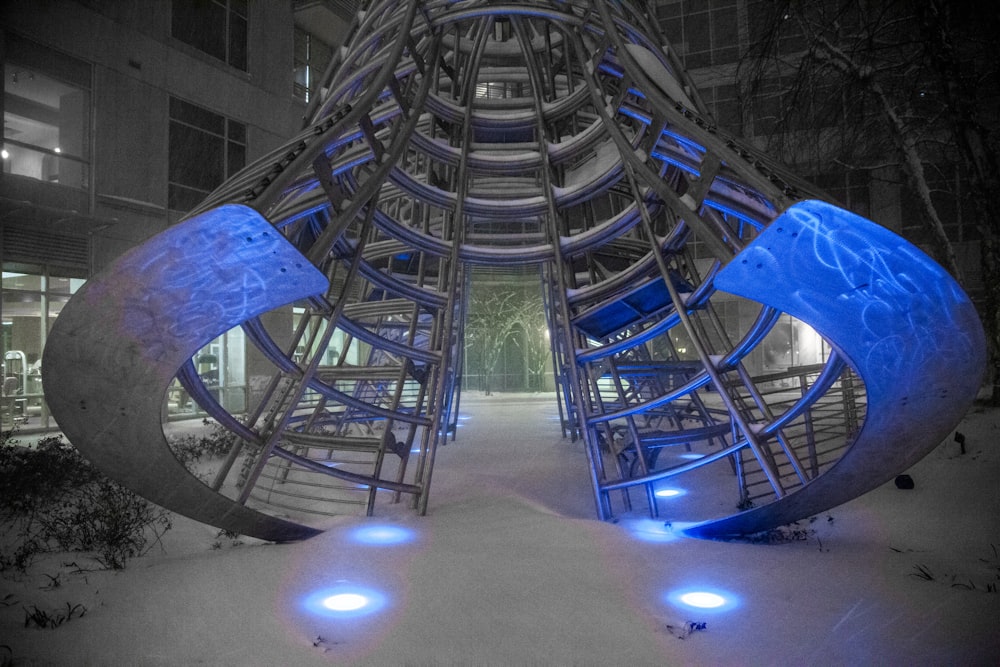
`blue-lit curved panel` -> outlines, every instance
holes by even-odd
[[[302,539],[318,532],[313,529],[258,513],[216,493],[187,471],[172,454],[162,430],[160,416],[165,392],[182,365],[200,348],[229,329],[268,310],[326,290],[327,279],[253,209],[237,205],[226,205],[186,220],[128,252],[91,280],[65,305],[48,338],[42,365],[48,404],[61,429],[76,447],[104,472],[159,505],[193,519],[255,537],[272,540]]]
[[[700,524],[685,531],[703,537],[720,537],[754,532],[812,515],[867,492],[905,470],[939,444],[958,423],[976,396],[985,366],[985,339],[975,308],[956,282],[937,264],[909,242],[864,218],[821,201],[803,201],[791,207],[722,270],[715,279],[716,288],[773,306],[809,324],[831,342],[864,381],[868,397],[867,419],[847,453],[829,470],[800,489],[772,503],[724,519]]]

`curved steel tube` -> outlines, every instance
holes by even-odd
[[[56,323],[45,351],[46,393],[54,415],[71,440],[101,468],[162,505],[224,528],[271,539],[296,539],[314,530],[243,506],[265,482],[310,501],[292,511],[313,511],[314,489],[324,487],[336,443],[372,443],[372,473],[338,471],[337,476],[370,486],[369,513],[378,487],[411,495],[418,510],[425,511],[436,447],[447,433],[460,382],[469,266],[540,266],[558,390],[568,433],[584,437],[598,517],[633,511],[631,490],[641,491],[651,515],[659,514],[654,484],[713,464],[729,465],[733,515],[710,518],[688,531],[702,537],[729,537],[799,519],[863,493],[909,466],[944,437],[972,401],[984,363],[983,333],[968,298],[931,260],[892,233],[831,205],[810,184],[715,126],[690,79],[638,2],[527,0],[521,2],[370,0],[324,79],[303,131],[216,189],[185,221],[128,254],[75,295]],[[217,484],[243,456],[240,498],[229,500],[190,476],[170,454],[158,424],[164,389],[179,373],[203,408],[250,445],[233,449]],[[239,324],[274,372],[243,422],[224,410],[185,362],[211,338]],[[784,314],[820,333],[828,351],[796,379],[798,395],[775,398],[749,369]],[[266,329],[259,315],[304,297],[292,337]],[[701,461],[677,462],[676,444],[700,450]],[[391,474],[381,471],[388,441],[399,460]],[[825,445],[813,431],[833,431]]]

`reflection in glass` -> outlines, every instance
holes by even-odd
[[[85,189],[88,182],[90,94],[87,90],[49,76],[35,69],[9,62],[4,65],[4,141],[3,168],[4,173]]]

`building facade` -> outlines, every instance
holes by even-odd
[[[762,148],[767,149],[769,136],[787,131],[780,123],[783,90],[789,81],[777,81],[748,108],[739,100],[739,62],[754,44],[760,40],[764,13],[777,4],[753,0],[652,0],[651,5],[663,33],[678,53],[697,86],[704,102],[721,128],[751,139]],[[913,197],[907,194],[901,165],[893,165],[894,156],[885,156],[885,163],[880,169],[858,170],[839,165],[833,160],[818,167],[812,159],[791,164],[801,175],[836,199],[843,206],[903,236],[933,256],[933,242],[921,221],[921,213]],[[964,185],[957,165],[945,158],[927,166],[929,184],[949,239],[955,250],[966,288],[975,301],[982,290],[979,243],[971,222],[969,207],[960,193]],[[793,56],[806,50],[806,38],[784,38],[782,50]],[[832,128],[816,127],[811,130],[817,135]],[[834,96],[831,107],[838,102]]]
[[[774,136],[790,132],[780,122],[788,79],[766,84],[752,106],[740,99],[740,63],[749,50],[762,39],[765,12],[780,4],[753,0],[652,0],[651,6],[665,38],[669,40],[695,82],[703,102],[722,129],[746,138],[767,152]],[[877,156],[880,168],[864,170],[848,168],[834,159],[818,160],[804,156],[800,161],[786,155],[781,158],[807,180],[819,187],[845,207],[908,239],[932,257],[937,257],[934,238],[927,232],[917,200],[905,187],[907,178],[895,155]],[[983,284],[979,242],[968,199],[961,194],[966,185],[952,156],[925,165],[933,199],[962,274],[963,286],[975,302],[982,300]],[[803,324],[786,317],[748,361],[754,373],[766,373],[814,362],[826,355],[825,343]],[[737,299],[719,306],[720,316],[731,331],[746,328],[749,311]],[[791,56],[789,61],[807,49],[807,40],[802,35],[783,38],[781,49]],[[817,138],[838,128],[816,126],[804,132]],[[837,111],[838,91],[833,91],[830,106]],[[854,122],[847,111],[842,118]]]
[[[297,131],[321,74],[342,41],[358,2],[351,0],[159,0],[137,3],[108,0],[7,0],[0,9],[0,59],[3,63],[2,104],[4,123],[0,185],[0,256],[2,267],[3,428],[42,429],[54,427],[44,404],[39,365],[49,328],[64,302],[92,275],[124,251],[174,223],[223,180]],[[737,63],[753,41],[753,0],[650,0],[651,12],[697,82],[703,101],[721,127],[752,137],[772,130],[765,115],[746,119],[738,101]],[[843,169],[804,174],[851,209],[922,244],[897,173],[866,177]],[[237,329],[214,342],[196,358],[197,368],[227,407],[238,413],[252,392],[254,360]],[[788,318],[752,361],[756,373],[816,362],[827,353],[816,335]],[[514,390],[537,386],[517,348],[503,354],[504,375]],[[971,294],[980,289],[977,241],[954,238]],[[164,408],[170,418],[197,415],[194,405],[178,386]],[[720,305],[719,317],[736,330],[751,311],[735,300]],[[482,381],[472,356],[466,370],[467,387]]]
[[[350,20],[352,3],[319,0],[272,2],[249,0],[158,0],[138,3],[97,0],[11,1],[0,7],[0,59],[3,63],[2,106],[4,122],[0,184],[0,240],[2,271],[3,428],[42,429],[54,427],[44,403],[40,363],[48,329],[69,297],[93,274],[129,248],[168,227],[229,176],[298,130],[318,71],[326,67]],[[196,358],[198,369],[235,410],[246,400],[247,361],[239,330],[217,339]],[[167,410],[174,417],[193,413],[194,407],[179,388],[169,398]]]

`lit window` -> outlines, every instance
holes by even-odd
[[[321,77],[332,59],[333,49],[314,35],[300,29],[296,28],[294,32],[294,96],[308,103],[317,94]]]
[[[248,31],[247,22],[247,0],[173,0],[172,23],[172,34],[176,38],[234,67],[244,71],[248,71],[247,56]]]
[[[2,301],[0,329],[0,360],[4,385],[3,393],[6,399],[0,406],[0,428],[6,430],[14,426],[24,425],[29,428],[45,428],[53,426],[43,394],[41,362],[48,334],[56,318],[67,301],[84,283],[85,270],[16,262],[3,262],[2,267]]]
[[[168,205],[170,209],[183,211],[192,209],[227,178],[244,167],[246,163],[246,126],[211,111],[176,98],[170,98],[170,109],[168,185]]]
[[[7,52],[9,56],[3,67],[3,104],[4,114],[3,145],[0,153],[4,173],[77,188],[89,188],[91,69],[89,64],[50,50],[33,42],[7,34]]]

